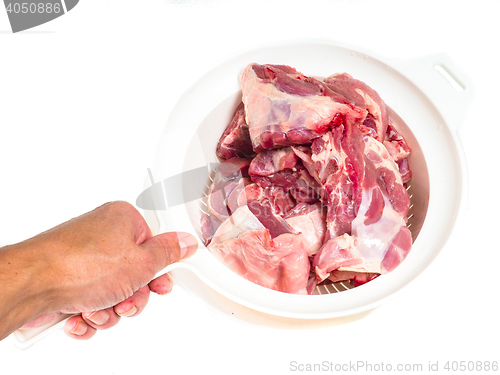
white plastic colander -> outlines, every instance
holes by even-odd
[[[186,261],[170,266],[168,270],[175,281],[204,298],[196,284],[200,281],[230,300],[260,312],[285,317],[308,319],[329,318],[353,314],[375,307],[400,290],[418,276],[433,260],[448,240],[462,212],[466,196],[467,176],[464,156],[458,137],[457,128],[473,95],[469,79],[443,54],[432,55],[410,61],[387,63],[368,55],[330,42],[304,41],[260,46],[224,60],[199,79],[180,99],[170,116],[159,143],[152,175],[156,181],[170,181],[165,186],[167,193],[157,207],[164,205],[169,209],[158,209],[145,212],[149,224],[158,232],[178,230],[199,234],[200,213],[206,210],[205,197],[210,181],[206,175],[200,174],[207,181],[194,185],[191,178],[181,178],[188,171],[210,170],[210,164],[218,162],[215,152],[218,139],[231,119],[235,109],[241,100],[239,77],[246,64],[253,63],[289,65],[306,74],[325,77],[337,72],[346,72],[375,89],[391,109],[390,116],[394,125],[407,140],[412,150],[409,161],[413,174],[409,191],[413,199],[409,217],[409,225],[414,241],[413,248],[404,262],[393,271],[357,288],[350,289],[349,282],[317,287],[315,295],[292,295],[268,289],[247,281],[224,266],[202,246],[194,256]],[[184,193],[186,204],[169,206],[168,189]],[[179,176],[177,186],[172,186],[172,176]]]

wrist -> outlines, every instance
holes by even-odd
[[[0,340],[36,317],[50,311],[54,301],[54,294],[45,272],[49,267],[40,250],[29,240],[21,243],[0,248],[0,284],[2,288],[0,295]]]

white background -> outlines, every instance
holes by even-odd
[[[0,374],[66,373],[79,374],[162,374],[205,373],[211,369],[221,374],[293,374],[292,360],[301,364],[329,362],[336,364],[364,361],[374,364],[422,364],[424,371],[438,360],[441,371],[447,361],[500,361],[499,289],[498,200],[497,183],[498,117],[500,2],[496,1],[282,1],[82,0],[68,15],[25,32],[12,35],[6,14],[0,10],[0,246],[22,240],[109,201],[121,199],[133,203],[142,190],[147,168],[152,167],[156,141],[177,99],[203,72],[230,54],[261,43],[304,38],[330,39],[389,59],[410,58],[443,51],[475,81],[476,97],[459,131],[468,162],[470,195],[462,227],[427,271],[400,297],[370,312],[351,317],[307,324],[285,319],[265,319],[258,324],[239,321],[237,317],[215,313],[178,286],[169,296],[152,296],[146,310],[138,317],[122,320],[119,325],[85,342],[70,340],[60,330],[24,352],[14,346],[11,337],[0,342]]]

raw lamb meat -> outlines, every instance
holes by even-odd
[[[402,177],[403,182],[405,183],[411,179],[411,171],[408,164],[408,157],[411,151],[409,146],[406,141],[393,126],[389,123],[384,141],[384,145],[387,149],[391,156],[398,165],[399,167],[399,171]]]
[[[268,229],[264,228],[260,222],[250,211],[246,206],[242,206],[219,227],[208,247],[213,254],[231,269],[248,280],[265,287],[283,292],[299,294],[305,294],[310,271],[310,264],[306,244],[302,236],[291,234],[282,234],[272,239]]]
[[[407,142],[391,123],[386,105],[376,91],[345,73],[331,75],[323,81],[305,76],[289,66],[249,64],[241,74],[242,102],[236,109],[233,119],[220,138],[216,153],[222,160],[216,172],[207,198],[209,214],[201,218],[202,236],[210,251],[236,273],[259,285],[287,293],[311,293],[319,283],[349,280],[356,286],[369,282],[380,275],[392,271],[404,260],[411,248],[412,236],[406,225],[410,199],[405,187],[412,175],[408,160],[411,150]]]
[[[212,253],[231,269],[248,280],[265,287],[283,292],[299,294],[306,294],[306,290],[310,267],[306,249],[299,237],[284,234],[272,240],[267,229],[253,231],[246,231],[238,237],[220,243],[208,245]]]
[[[224,221],[231,213],[228,206],[228,199],[231,193],[239,184],[242,177],[247,176],[248,169],[250,162],[249,160],[238,158],[233,158],[219,165],[215,174],[213,182],[210,191],[208,195],[207,204],[210,216],[220,222]]]
[[[360,137],[361,142],[349,142],[363,147],[359,151],[364,157],[358,157],[353,163],[359,164],[354,168],[361,172],[362,179],[356,182],[348,191],[354,194],[346,201],[353,206],[352,210],[340,210],[339,216],[338,205],[328,205],[329,213],[327,220],[330,238],[325,244],[313,261],[318,281],[324,280],[332,270],[365,272],[382,274],[391,271],[404,259],[411,247],[411,234],[406,225],[406,216],[411,203],[398,171],[398,167],[383,145],[372,137]],[[343,188],[336,185],[331,189],[336,193]],[[340,227],[345,233],[339,234]],[[335,206],[335,213],[330,212]],[[342,179],[333,178],[335,182]],[[348,214],[355,212],[354,217]],[[339,198],[335,197],[330,202]],[[354,192],[359,189],[359,193]],[[357,197],[361,198],[358,202]],[[345,164],[350,162],[346,160]]]
[[[299,173],[293,168],[296,166],[298,159],[297,155],[293,151],[291,147],[284,147],[284,148],[273,150],[266,150],[258,154],[251,162],[249,168],[249,174],[254,182],[263,187],[278,186],[288,189],[294,185],[299,177]]]
[[[380,97],[378,93],[363,82],[355,79],[348,74],[343,73],[341,74],[335,74],[325,79],[325,83],[334,91],[342,95],[347,99],[353,102],[356,106],[367,109],[368,113],[362,125],[370,131],[374,138],[382,142],[384,140],[389,121],[386,105]]]
[[[219,141],[216,152],[217,156],[223,159],[240,158],[251,157],[255,156],[249,136],[248,126],[245,121],[245,111],[243,103],[239,103],[241,104],[238,106],[231,122],[222,135]]]
[[[259,152],[265,149],[308,143],[332,127],[345,121],[354,122],[363,120],[366,116],[366,110],[355,106],[342,96],[334,92],[324,83],[314,78],[305,76],[288,66],[251,64],[243,72],[241,78],[243,100],[250,137],[254,151]]]

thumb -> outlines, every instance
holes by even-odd
[[[166,233],[162,233],[150,238],[141,244],[140,247],[145,248],[152,253],[155,259],[154,263],[155,274],[167,266],[177,261],[187,259],[195,253],[198,247],[198,243],[195,237],[189,233],[181,232],[170,232]]]

